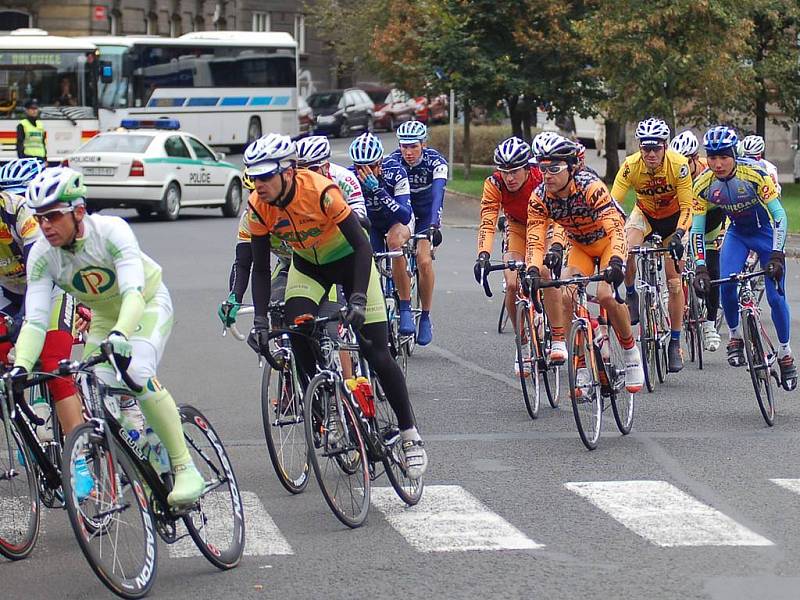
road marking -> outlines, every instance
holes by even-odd
[[[295,554],[290,545],[264,507],[256,493],[242,490],[241,495],[245,520],[245,543],[244,556],[285,555]],[[210,494],[203,499],[203,510],[210,515],[208,521],[211,526],[212,539],[221,539],[217,546],[225,547],[230,535],[229,520],[214,518],[215,514],[226,515],[230,514],[229,497],[225,494]],[[169,550],[171,558],[181,558],[202,556],[191,538],[187,537],[169,546]],[[187,533],[185,527],[182,523],[179,528],[179,535]],[[212,527],[216,523],[220,527]]]
[[[774,479],[770,479],[770,481],[796,494],[800,494],[800,479],[786,479],[776,478]]]
[[[633,532],[657,545],[666,547],[689,546],[771,546],[772,542],[747,528],[715,509],[699,501],[665,481],[608,481],[604,482],[566,482],[565,487],[585,498]]]
[[[497,514],[491,511],[471,494],[459,486],[450,485],[426,486],[421,502],[415,507],[406,507],[391,488],[372,488],[372,504],[384,514],[388,522],[417,550],[423,552],[451,552],[477,550],[503,550],[536,549],[545,547],[533,541]]]

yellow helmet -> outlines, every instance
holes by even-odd
[[[245,173],[243,171],[242,176],[242,182],[244,187],[249,190],[254,190],[255,188],[255,184],[252,178]]]

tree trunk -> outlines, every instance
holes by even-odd
[[[765,135],[767,108],[767,95],[764,81],[760,78],[756,78],[756,84],[759,90],[756,99],[755,113],[756,123],[756,134],[763,138]]]
[[[519,95],[511,95],[506,97],[506,101],[508,106],[512,130],[512,135],[516,137],[523,138],[523,132],[522,115],[519,109]]]
[[[620,166],[619,159],[618,150],[620,131],[620,122],[606,118],[605,123],[605,141],[606,163],[606,171],[604,181],[609,184],[613,183]]]
[[[471,112],[471,108],[469,100],[465,98],[463,106],[464,128],[462,151],[464,167],[464,179],[468,179],[471,171],[471,141],[470,134]]]

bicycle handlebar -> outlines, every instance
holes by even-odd
[[[536,286],[540,288],[554,287],[558,288],[563,286],[576,285],[587,285],[596,282],[606,282],[605,271],[589,276],[575,276],[568,279],[541,280]],[[624,304],[625,300],[620,294],[619,290],[622,284],[616,286],[612,286],[614,297],[617,303]]]
[[[492,264],[483,269],[482,280],[483,289],[487,297],[493,297],[493,294],[489,285],[488,276],[489,273],[495,271],[507,270],[516,271],[524,271],[525,267],[525,263],[521,261],[515,261],[511,260],[503,262]]]
[[[710,282],[712,286],[721,285],[721,284],[737,282],[738,283],[762,276],[766,278],[770,276],[763,269],[759,271],[734,273],[727,277],[713,280]],[[785,291],[779,280],[776,284],[776,289],[781,296],[785,296]]]

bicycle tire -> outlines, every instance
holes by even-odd
[[[141,598],[149,592],[156,579],[158,563],[157,557],[158,549],[155,521],[150,511],[147,495],[135,467],[116,440],[112,439],[113,453],[109,450],[107,438],[98,434],[93,423],[84,423],[71,432],[64,446],[62,463],[63,467],[62,483],[69,520],[80,547],[89,565],[103,584],[114,593],[124,598]],[[85,456],[95,477],[94,493],[82,500],[78,500],[73,489],[73,458]],[[119,533],[141,526],[141,535],[133,535],[138,540],[131,544],[120,544]],[[114,523],[101,529],[98,536],[84,527],[84,523],[110,520]],[[122,565],[122,550],[138,547],[140,556],[131,556],[132,568]],[[119,514],[132,510],[136,514],[126,514],[126,518],[119,518]],[[101,541],[96,547],[91,544],[96,539]],[[95,505],[100,510],[92,510]]]
[[[286,490],[293,494],[299,494],[305,490],[309,479],[308,450],[306,445],[301,389],[295,376],[293,358],[287,360],[286,368],[276,372],[268,363],[264,368],[262,377],[261,396],[262,422],[270,461],[280,482]]]
[[[703,324],[705,320],[703,312],[703,308],[692,285],[692,287],[689,292],[690,313],[692,317],[692,329],[696,347],[695,352],[698,369],[703,371],[704,365],[704,347]]]
[[[507,325],[509,318],[505,303],[505,298],[502,299],[501,305],[500,314],[498,322],[497,329],[498,334],[503,334]]]
[[[0,554],[10,560],[20,560],[26,558],[32,553],[39,535],[41,523],[41,510],[39,492],[39,478],[29,451],[22,439],[15,423],[12,419],[5,420],[0,414],[0,472],[3,476],[0,480],[0,503],[4,507],[0,514]],[[20,475],[12,475],[12,470]]]
[[[535,353],[533,337],[533,329],[530,317],[530,310],[527,302],[519,302],[516,308],[516,321],[517,325],[515,335],[517,367],[519,372],[518,376],[526,409],[531,419],[537,419],[540,405],[540,383],[538,375],[538,370],[533,360]]]
[[[406,338],[405,344],[406,344],[407,355],[412,356],[416,346],[416,336],[419,329],[419,322],[421,318],[421,302],[418,278],[418,272],[415,270],[411,278],[411,305],[414,322],[414,333]]]
[[[404,377],[407,376],[408,360],[407,345],[402,342],[399,330],[399,315],[397,311],[398,301],[395,295],[386,299],[389,342],[389,348],[391,354],[402,370]]]
[[[362,430],[348,398],[344,396],[337,382],[331,381],[327,374],[322,373],[315,376],[309,384],[304,397],[305,418],[305,429],[310,461],[324,498],[332,512],[342,523],[351,528],[357,528],[366,521],[370,500],[370,469]],[[339,486],[328,479],[338,482],[338,473],[345,475],[346,487],[351,491],[349,499],[337,497]],[[354,484],[357,491],[353,495]]]
[[[541,364],[541,368],[544,373],[543,380],[548,401],[552,408],[558,408],[560,401],[560,377],[561,367],[550,363],[548,359],[552,345],[552,331],[547,313],[543,311],[541,325],[543,335],[540,336],[537,327],[537,347],[539,347],[542,354],[540,358]]]
[[[400,436],[395,413],[388,401],[379,380],[373,376],[372,381],[376,413],[374,422],[386,452],[382,460],[385,472],[393,488],[402,501],[409,506],[414,506],[420,501],[424,488],[424,482],[422,478],[414,480],[406,476],[402,446],[402,440]]]
[[[690,362],[695,363],[697,358],[693,325],[695,318],[692,305],[692,279],[691,274],[688,275],[684,273],[682,280],[684,299],[684,313],[682,323],[683,334],[682,339],[687,351],[688,357]]]
[[[667,373],[667,346],[663,343],[662,338],[665,334],[661,331],[661,327],[663,320],[658,313],[660,309],[651,308],[651,321],[654,325],[653,332],[655,343],[656,374],[659,383],[663,384],[665,382]]]
[[[654,325],[652,321],[650,309],[651,303],[650,292],[648,291],[640,295],[640,340],[642,359],[646,388],[651,393],[655,391],[656,368],[656,357],[657,347],[654,329]]]
[[[616,333],[609,323],[608,333],[610,352],[609,368],[606,372],[611,374],[610,381],[612,410],[618,430],[624,435],[629,434],[632,428],[635,414],[635,394],[627,391],[626,387],[624,351]]]
[[[764,345],[756,319],[753,314],[748,312],[744,319],[744,323],[742,328],[745,353],[751,378],[760,412],[768,426],[773,426],[775,419],[775,400],[772,388],[770,369],[764,349]]]
[[[588,333],[587,326],[583,320],[573,321],[570,331],[568,350],[568,374],[573,413],[580,438],[587,449],[594,450],[597,446],[602,426],[602,402],[599,379],[590,356],[593,349]],[[591,377],[589,399],[583,398],[584,394],[578,395],[577,378],[581,353],[585,358],[585,367]],[[588,418],[588,423],[583,423],[584,415]]]

